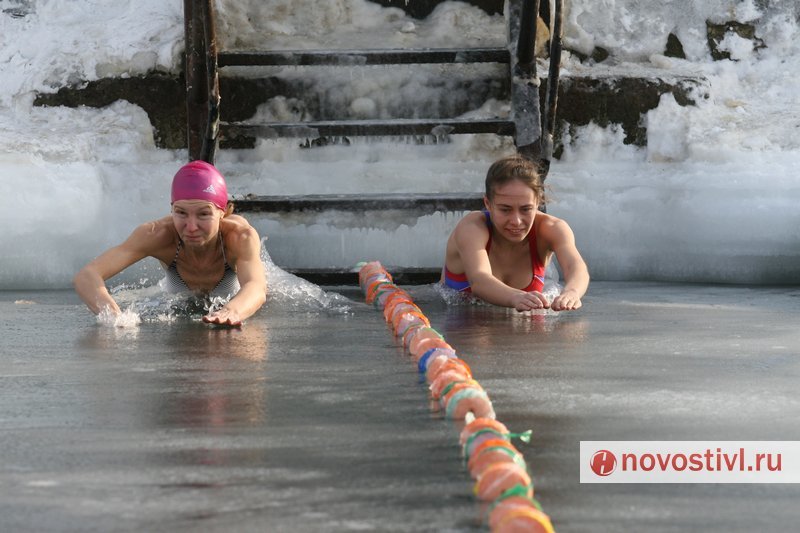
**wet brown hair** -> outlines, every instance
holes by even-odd
[[[529,187],[533,192],[538,204],[542,206],[545,202],[545,192],[540,173],[537,164],[519,155],[514,155],[502,158],[493,163],[488,170],[485,182],[485,195],[491,201],[494,197],[495,189],[514,180],[520,181]]]

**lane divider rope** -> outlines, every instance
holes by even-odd
[[[502,423],[498,421],[489,395],[474,377],[470,368],[443,336],[431,326],[429,320],[407,292],[394,284],[392,277],[379,261],[358,263],[359,284],[367,302],[382,312],[385,319],[414,362],[420,374],[429,385],[432,409],[443,414],[444,418],[464,422],[459,438],[464,464],[471,477],[475,480],[474,491],[476,498],[487,505],[486,521],[490,531],[506,533],[514,532],[555,533],[551,521],[534,496],[533,484],[524,456],[512,443],[512,437],[529,443],[532,431],[513,433]]]

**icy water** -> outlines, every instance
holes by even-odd
[[[471,483],[460,462],[457,425],[431,413],[415,369],[376,311],[363,303],[354,287],[333,288],[352,300],[348,309],[316,309],[270,304],[239,330],[214,329],[184,317],[169,321],[148,320],[131,329],[100,326],[70,291],[0,293],[0,531],[482,531],[481,508],[471,496]],[[531,444],[517,443],[527,458],[539,498],[559,532],[790,531],[798,524],[800,488],[794,485],[580,485],[578,456],[580,440],[800,440],[796,386],[800,372],[800,288],[779,288],[594,282],[579,313],[527,317],[486,306],[447,306],[430,286],[409,288],[426,314],[467,362],[494,402],[498,418],[515,431],[533,429]]]

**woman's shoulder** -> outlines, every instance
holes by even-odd
[[[486,216],[483,211],[472,211],[463,216],[461,220],[457,223],[450,240],[460,248],[470,247],[474,246],[479,247],[484,247],[489,238],[489,227],[486,222]]]
[[[559,240],[567,233],[571,233],[571,229],[569,225],[565,220],[550,214],[541,212],[543,213],[537,213],[535,223],[536,234],[550,241]]]
[[[171,216],[167,216],[160,219],[146,222],[139,225],[133,232],[132,237],[158,241],[175,240],[177,235],[173,224]]]
[[[257,236],[257,232],[247,219],[239,215],[232,214],[225,217],[221,220],[221,228],[224,233],[233,233],[239,235],[251,235],[255,232]]]
[[[220,229],[226,244],[235,247],[241,245],[247,246],[248,242],[253,241],[260,242],[260,237],[256,229],[244,218],[238,215],[229,215],[222,219]]]
[[[167,255],[167,250],[177,245],[178,237],[170,216],[143,223],[136,227],[123,245],[137,250],[144,255],[148,255],[160,258]]]
[[[487,220],[487,216],[485,211],[471,211],[462,217],[462,219],[458,222],[457,226],[466,227],[484,228],[488,228]]]
[[[558,217],[548,213],[542,212],[537,212],[536,217],[536,222],[542,226],[551,227],[561,224],[566,224],[566,221]]]

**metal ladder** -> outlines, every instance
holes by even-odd
[[[493,134],[513,137],[519,154],[539,163],[544,178],[547,174],[553,151],[553,137],[557,104],[564,0],[556,0],[551,14],[549,0],[509,0],[508,26],[509,32],[509,47],[452,49],[296,50],[240,52],[218,50],[217,45],[213,0],[184,0],[186,55],[187,132],[189,160],[201,159],[214,164],[220,137],[292,137],[301,138],[426,135]],[[287,123],[277,122],[258,124],[220,121],[220,105],[224,105],[224,95],[220,95],[219,68],[224,67],[397,65],[406,64],[460,64],[489,62],[507,64],[511,90],[511,117],[507,119],[458,119],[452,118],[365,120],[337,120]],[[424,211],[462,211],[482,207],[482,194],[428,194],[250,196],[236,201],[237,211],[279,212],[334,209],[418,209]],[[541,13],[552,20],[549,54],[550,59],[546,90],[541,95],[534,54],[537,16]]]

